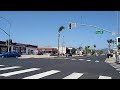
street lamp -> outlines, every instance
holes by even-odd
[[[3,17],[0,17],[1,18],[6,20],[10,25],[9,32],[9,33],[7,33],[4,29],[0,28],[6,35],[8,35],[9,39],[8,40],[8,51],[9,53],[9,48],[10,44],[9,46],[10,42],[9,44],[10,36],[10,34],[11,23],[9,22],[10,21]]]

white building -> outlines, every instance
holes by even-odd
[[[65,54],[66,52],[66,47],[59,47],[59,53],[61,54]],[[58,50],[58,47],[54,47],[57,48]]]

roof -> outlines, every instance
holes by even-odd
[[[20,46],[31,47],[37,48],[38,46],[35,45],[25,44],[20,43],[12,42],[12,45]],[[6,45],[6,42],[4,41],[0,41],[0,45]]]

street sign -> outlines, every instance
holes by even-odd
[[[96,34],[103,34],[103,31],[99,30],[96,30]]]

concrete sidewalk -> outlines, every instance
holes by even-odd
[[[105,62],[108,63],[116,63],[116,58],[112,58],[114,57],[110,58],[106,58]]]

